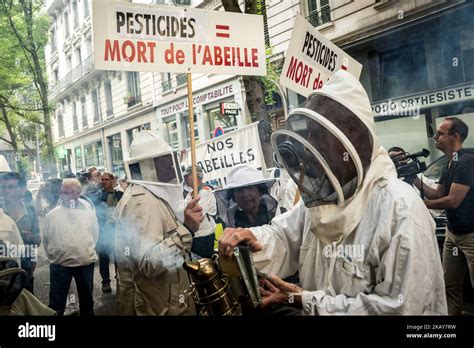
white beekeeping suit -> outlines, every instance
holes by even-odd
[[[195,313],[194,305],[188,296],[189,286],[188,277],[182,266],[188,255],[192,244],[192,235],[181,223],[177,216],[182,214],[181,174],[174,153],[169,145],[156,134],[148,131],[142,131],[134,139],[131,145],[128,159],[124,163],[127,179],[131,184],[125,191],[114,212],[116,223],[116,255],[118,267],[118,289],[119,311],[121,315],[182,315]]]
[[[380,145],[374,133],[374,120],[369,100],[361,84],[350,73],[340,70],[320,90],[313,92],[303,107],[293,110],[287,121],[286,129],[276,131],[272,136],[272,143],[282,165],[287,169],[300,190],[302,199],[292,211],[274,218],[272,224],[249,229],[264,248],[254,254],[254,260],[260,272],[285,277],[299,271],[303,309],[306,314],[379,314],[392,315],[447,314],[443,272],[434,230],[435,226],[424,204],[409,185],[397,179],[395,169],[385,150]],[[356,174],[350,181],[342,181],[339,169],[351,167]],[[342,149],[340,155],[335,156],[327,144],[335,144]],[[359,144],[366,144],[366,152],[360,152]]]

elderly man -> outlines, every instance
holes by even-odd
[[[44,246],[50,265],[50,279],[49,306],[57,311],[59,315],[63,315],[72,278],[74,278],[78,290],[80,315],[94,315],[93,304],[93,286],[94,264],[97,259],[95,248],[99,232],[98,222],[94,211],[87,206],[79,199],[81,192],[81,185],[77,179],[64,179],[60,191],[61,205],[55,208],[46,215],[44,230]]]
[[[387,153],[379,144],[374,132],[374,119],[368,97],[359,81],[348,72],[340,70],[321,89],[312,93],[303,107],[293,110],[286,123],[287,129],[276,131],[272,136],[272,143],[281,163],[289,172],[301,191],[302,200],[292,210],[273,219],[272,224],[248,229],[226,229],[219,246],[219,253],[230,256],[235,246],[241,243],[249,245],[254,251],[253,259],[259,271],[269,277],[262,281],[263,304],[291,304],[312,315],[337,314],[383,314],[388,315],[447,314],[442,268],[434,232],[434,223],[422,201],[409,185],[397,179],[394,167]],[[302,287],[285,282],[280,278],[292,274],[298,269]]]

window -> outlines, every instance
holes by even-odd
[[[100,121],[100,112],[98,96],[97,91],[95,88],[91,91],[91,96],[93,109],[93,113],[94,119],[93,117],[93,122],[96,123]]]
[[[80,47],[79,49],[78,47],[75,51],[76,58],[76,62],[75,66],[79,66],[80,65],[82,61],[82,56]]]
[[[162,93],[164,93],[172,89],[171,76],[171,74],[169,73],[163,73],[161,74],[162,82]]]
[[[120,134],[115,134],[115,135],[108,137],[108,143],[109,143],[112,162],[112,172],[116,175],[120,176],[124,176],[124,171],[122,161],[123,163],[122,145],[121,138]]]
[[[89,17],[90,13],[89,6],[89,1],[87,0],[81,0],[83,1],[84,9],[84,16],[85,18]]]
[[[104,83],[105,96],[106,102],[106,113],[107,117],[112,116],[113,114],[113,106],[112,91],[111,84],[110,80],[106,80]]]
[[[190,129],[189,120],[189,116],[187,111],[185,112],[180,114],[181,117],[184,118],[185,124],[184,130],[186,133],[185,135],[186,141],[185,147],[190,147],[191,145],[191,143],[189,135],[189,127]],[[194,134],[195,140],[198,140],[199,136],[197,125],[197,118],[195,113],[194,115]]]
[[[173,117],[167,120],[165,120],[163,124],[164,128],[164,132],[167,136],[167,141],[170,146],[174,149],[178,149],[179,148],[178,135],[177,124],[175,116],[173,116]]]
[[[79,19],[78,14],[77,1],[73,0],[72,5],[73,16],[74,20],[73,22],[74,26],[74,30],[75,29],[79,26]]]
[[[82,126],[83,128],[87,128],[88,126],[87,114],[86,107],[86,99],[85,97],[81,97],[81,108],[82,122]]]
[[[127,130],[127,133],[129,145],[130,146],[134,138],[140,131],[145,130],[150,130],[150,123],[146,123],[146,124],[140,126]]]
[[[90,144],[84,146],[85,165],[86,167],[95,166],[103,166],[103,154],[102,143],[101,141],[97,141],[97,142]]]
[[[58,134],[59,138],[64,137],[65,135],[64,127],[63,116],[62,114],[58,114],[57,118],[58,130]]]
[[[75,159],[76,171],[78,171],[82,169],[83,167],[82,150],[81,147],[76,147],[74,151],[75,155]]]
[[[51,47],[51,52],[56,52],[57,50],[57,44],[56,31],[54,27],[51,31],[50,35]]]
[[[68,14],[68,10],[66,9],[64,13],[64,25],[65,39],[66,39],[70,36],[69,19]]]
[[[308,15],[307,20],[315,27],[331,21],[330,11],[329,0],[308,0]]]
[[[77,106],[75,101],[72,102],[73,114],[73,128],[75,132],[78,131],[78,119],[77,110]]]
[[[66,57],[66,68],[69,73],[72,69],[72,59],[71,55],[70,55]]]
[[[141,102],[140,85],[139,73],[137,72],[127,72],[127,88],[128,94],[126,100],[128,107],[134,106],[135,105]]]
[[[380,100],[382,100],[418,92],[428,89],[426,60],[425,59],[424,42],[420,40],[419,42],[409,42],[393,50],[380,53],[380,65],[381,69],[380,88]],[[410,81],[410,83],[405,82]]]
[[[226,133],[233,130],[237,128],[237,121],[235,115],[222,115],[220,108],[215,108],[207,111],[209,123],[209,128],[211,136],[210,138],[214,138],[214,132],[215,128],[219,126],[223,128]]]
[[[177,86],[187,85],[187,75],[184,73],[180,74],[177,74],[176,76]]]

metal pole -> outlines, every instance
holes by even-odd
[[[37,173],[39,177],[40,181],[42,181],[41,172],[42,172],[41,165],[40,155],[39,142],[39,125],[36,125],[36,143],[37,161]]]

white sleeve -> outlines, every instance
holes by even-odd
[[[208,214],[211,215],[216,215],[217,211],[216,206],[216,199],[212,190],[208,189],[202,189],[199,193],[201,198],[199,204],[202,206],[204,215]]]
[[[263,250],[253,254],[253,260],[258,271],[264,274],[274,274],[283,278],[294,274],[298,269],[298,264],[300,248],[303,238],[306,210],[305,206],[301,201],[291,210],[283,214],[274,217],[270,225],[265,225],[258,227],[250,228],[250,229],[259,242],[263,244]]]
[[[439,254],[434,233],[434,225],[425,217],[429,213],[420,211],[419,207],[411,207],[412,212],[405,212],[403,217],[397,214],[390,215],[391,207],[383,207],[386,215],[381,221],[377,221],[375,236],[386,236],[388,247],[380,245],[374,250],[379,260],[379,265],[369,265],[370,269],[365,272],[373,272],[375,286],[365,292],[360,292],[354,297],[350,297],[343,294],[332,296],[321,290],[315,291],[303,291],[302,296],[304,312],[311,315],[332,315],[336,314],[347,315],[414,315],[418,314],[443,315],[447,314],[443,275]],[[357,278],[353,278],[352,282],[357,282]],[[371,228],[362,226],[367,230]]]

